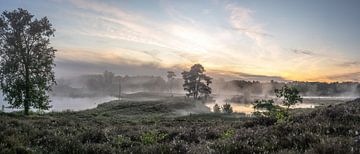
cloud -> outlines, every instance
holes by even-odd
[[[252,39],[260,46],[263,42],[263,36],[267,36],[268,35],[260,24],[256,24],[254,21],[253,16],[254,11],[251,10],[247,8],[244,8],[240,6],[233,4],[227,4],[226,8],[230,13],[229,21],[233,28],[234,29],[242,32],[247,36]]]
[[[88,0],[63,0],[78,8],[68,12],[66,30],[67,39],[63,39],[62,44],[57,42],[57,47],[68,47],[71,52],[59,53],[59,60],[77,62],[80,57],[85,56],[78,61],[95,67],[125,65],[129,68],[134,65],[133,69],[142,64],[149,65],[161,68],[170,68],[174,66],[188,66],[195,63],[202,63],[208,70],[242,71],[250,74],[232,74],[238,78],[283,80],[283,78],[301,80],[305,78],[315,78],[325,74],[334,74],[336,70],[332,68],[335,64],[343,62],[345,60],[333,60],[340,58],[336,56],[331,57],[327,49],[315,48],[316,53],[310,50],[296,49],[286,49],[281,47],[280,40],[275,40],[271,32],[267,31],[265,25],[255,19],[256,12],[251,9],[221,1],[216,4],[220,9],[208,10],[197,10],[200,15],[210,13],[209,20],[198,20],[197,16],[186,16],[192,14],[177,10],[175,5],[171,5],[171,1],[164,2],[164,10],[160,10],[162,14],[154,19],[146,14],[148,10],[142,10],[138,12],[134,12],[119,5],[111,5],[115,2]],[[225,18],[227,22],[218,24],[209,23],[209,21],[221,21]],[[355,63],[344,63],[343,66],[356,66]],[[346,72],[357,71],[353,69],[340,72]],[[73,51],[80,47],[83,51]],[[224,15],[218,19],[219,15]]]
[[[159,58],[158,59],[157,53],[158,51],[153,50],[151,51],[140,51],[143,53],[150,56],[151,57],[158,62],[162,62],[163,60]]]
[[[274,76],[260,75],[252,74],[241,72],[230,71],[218,70],[210,70],[208,71],[210,75],[216,78],[222,78],[228,80],[239,80],[256,81],[272,81],[270,80],[279,81],[289,81],[279,76]]]
[[[291,49],[289,50],[296,54],[300,54],[305,55],[312,56],[316,55],[313,51],[301,49]]]
[[[232,27],[231,29],[236,30],[241,34],[251,40],[255,45],[255,46],[252,50],[257,53],[257,57],[263,60],[268,59],[270,63],[270,61],[278,61],[281,57],[281,53],[283,50],[278,44],[270,39],[274,36],[265,30],[263,24],[256,21],[254,17],[255,11],[235,4],[226,4],[226,9],[229,13],[229,22]]]
[[[244,28],[238,27],[236,28],[231,28],[237,31],[241,31],[245,33],[249,33],[259,35],[266,37],[272,37],[274,36],[268,33],[257,31],[255,31],[249,28]]]
[[[343,67],[356,67],[360,66],[360,61],[349,61],[345,62],[338,64],[338,66]]]

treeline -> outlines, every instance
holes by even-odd
[[[54,89],[54,95],[65,95],[75,97],[102,95],[110,95],[117,96],[119,93],[120,88],[122,93],[149,92],[170,93],[171,91],[175,93],[183,93],[184,91],[183,85],[184,81],[179,75],[175,78],[173,78],[169,83],[169,79],[158,76],[120,76],[106,70],[105,72],[97,74],[79,76],[75,79],[63,79],[57,81],[58,85]],[[301,96],[360,96],[360,85],[356,82],[336,82],[332,83],[316,82],[301,82],[295,81],[286,83],[274,81],[268,82],[237,80],[226,81],[221,79],[214,79],[212,85],[210,85],[214,94],[230,94],[250,96],[251,95],[274,95],[274,90],[279,89],[286,85],[289,86],[295,86],[300,92]]]
[[[284,82],[277,82],[275,81],[267,82],[251,81],[237,80],[230,81],[224,81],[221,83],[218,82],[217,84],[220,90],[238,92],[244,94],[248,93],[255,94],[274,95],[274,90],[282,87],[286,85],[289,86],[294,86],[300,91],[301,95],[308,96],[360,96],[360,84],[357,82],[335,82],[331,83],[319,82],[304,82],[294,81],[286,83]]]
[[[73,97],[89,96],[104,95],[109,95],[118,96],[119,92],[124,93],[147,92],[170,92],[170,90],[175,91],[173,92],[183,91],[182,88],[183,80],[180,78],[176,78],[171,81],[171,84],[163,78],[159,76],[122,76],[116,75],[110,71],[106,71],[101,74],[83,75],[75,78],[69,79],[59,79],[57,86],[54,87],[54,95],[59,95],[63,96],[65,95]]]

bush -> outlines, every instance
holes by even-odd
[[[234,137],[235,133],[235,131],[231,129],[229,129],[225,131],[221,134],[221,138],[224,139],[230,138]]]
[[[233,110],[230,104],[227,103],[223,105],[222,108],[223,113],[228,113],[229,114],[233,113]]]
[[[165,139],[165,137],[168,135],[164,133],[150,132],[146,132],[144,133],[140,136],[140,138],[141,142],[146,145],[153,144]]]
[[[288,117],[288,112],[281,107],[282,106],[274,105],[274,100],[256,100],[254,104],[254,109],[259,109],[263,111],[261,112],[258,111],[253,114],[256,116],[263,116],[278,119],[276,120],[280,122],[282,121],[286,121]]]
[[[216,113],[220,113],[220,106],[217,104],[215,104],[213,108],[213,112]]]

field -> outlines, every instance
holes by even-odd
[[[221,114],[211,113],[202,104],[175,97],[160,99],[135,101],[131,99],[124,99],[120,101],[113,101],[99,105],[94,109],[76,112],[69,111],[65,112],[52,112],[44,114],[33,113],[29,116],[24,116],[20,113],[0,113],[0,153],[239,153],[296,153],[360,153],[360,99],[343,103],[310,109],[292,109],[290,121],[278,122],[274,119],[262,117],[250,117],[240,113],[228,114]],[[198,113],[188,115],[189,112]]]

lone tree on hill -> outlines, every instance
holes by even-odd
[[[41,109],[46,109],[50,108],[49,104],[50,100],[48,94],[52,85],[56,84],[53,68],[54,68],[55,48],[49,47],[50,41],[50,37],[53,37],[55,29],[46,17],[39,19],[33,19],[34,16],[26,10],[20,8],[11,12],[7,11],[3,12],[0,18],[0,79],[2,91],[4,96],[4,100],[11,104],[13,108],[24,107],[24,114],[29,114],[30,107]]]
[[[183,86],[185,91],[187,91],[186,97],[193,97],[196,101],[202,94],[205,98],[205,99],[210,95],[212,90],[210,86],[212,78],[203,73],[205,72],[205,70],[203,66],[200,64],[196,64],[191,67],[190,71],[186,71],[182,72],[182,77],[183,75],[184,82]]]

